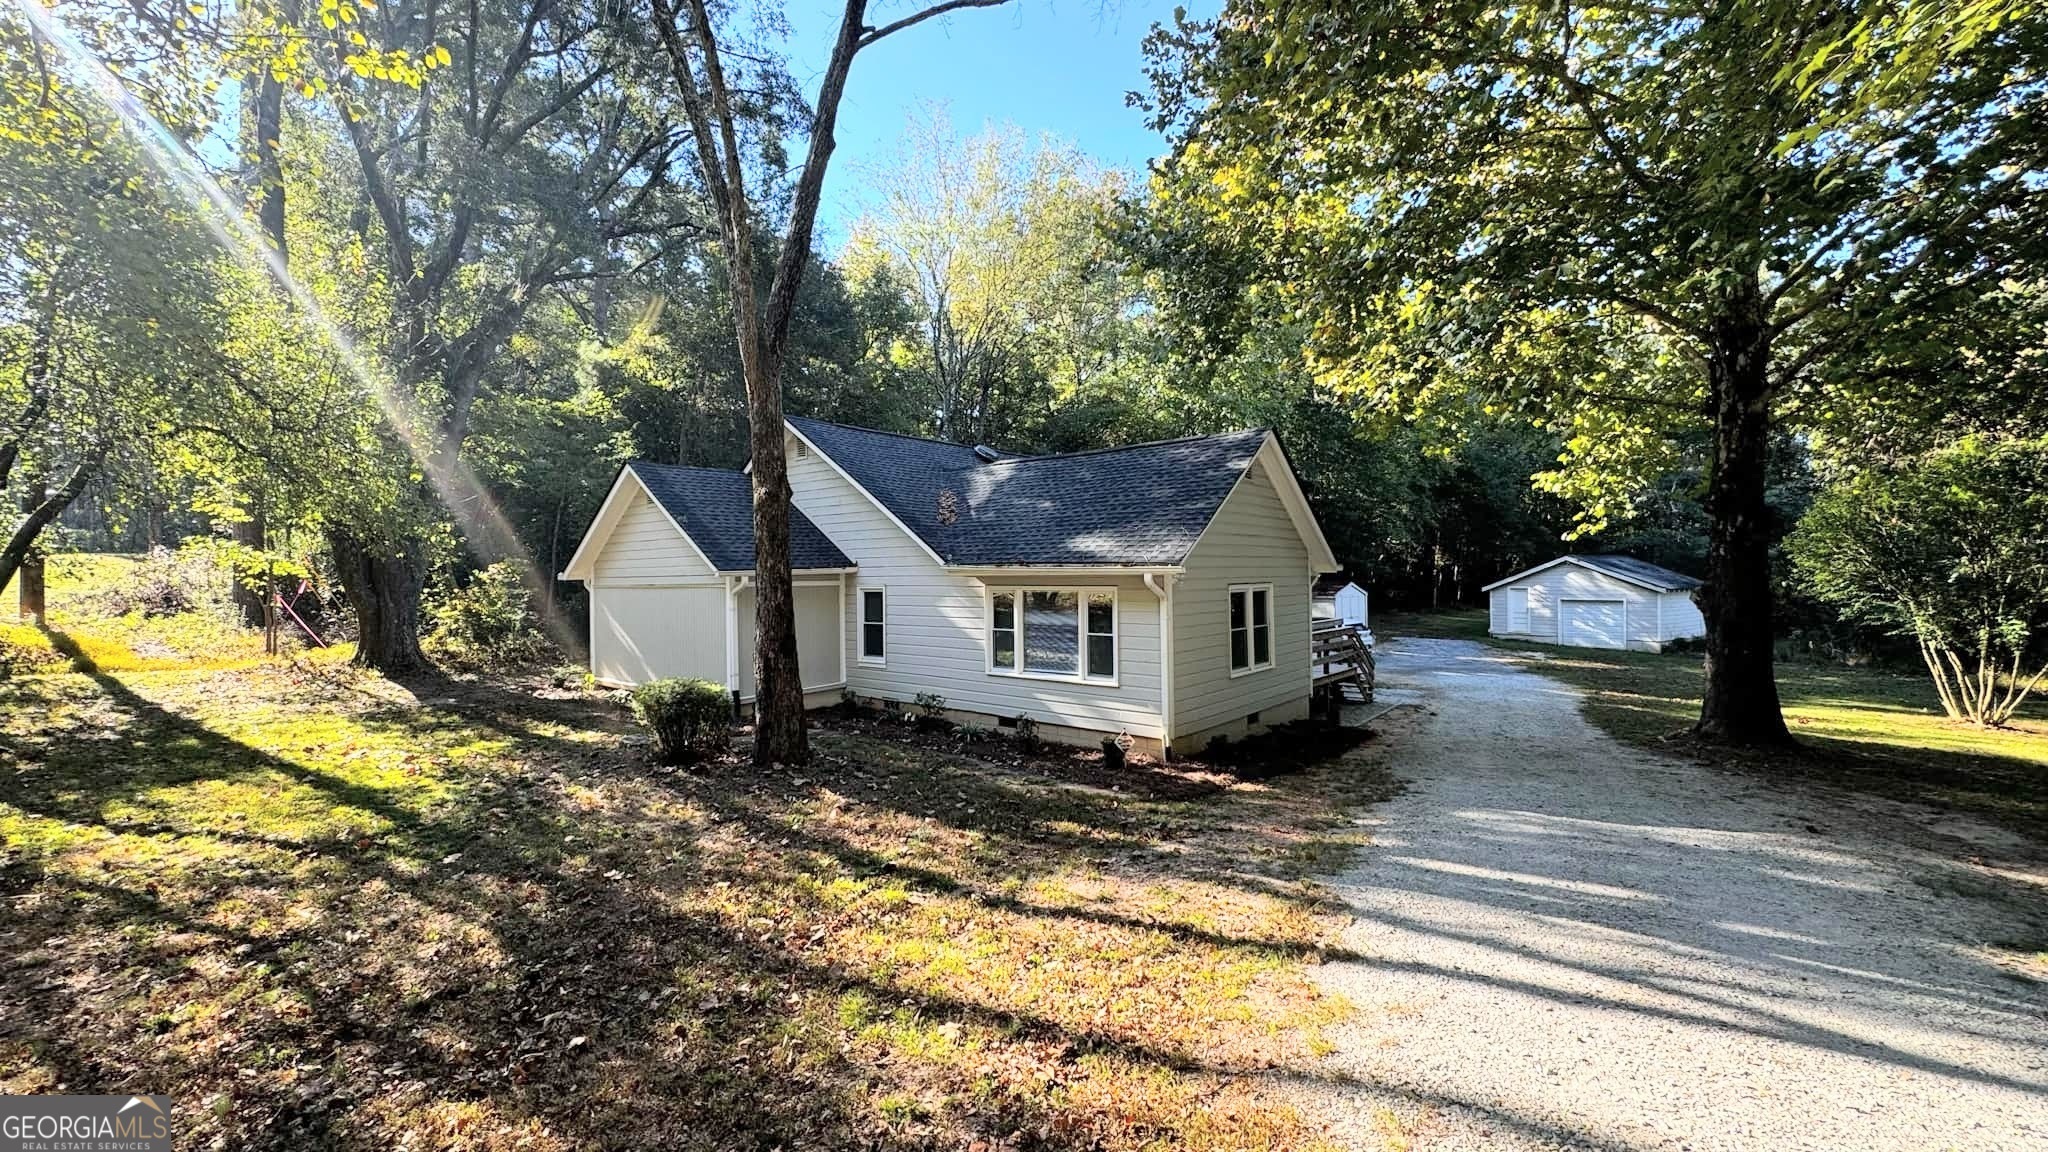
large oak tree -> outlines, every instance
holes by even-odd
[[[2013,20],[1952,41],[1934,64],[1902,59],[1904,39],[1867,38],[1855,52],[1836,48],[1879,4],[1811,5],[1794,0],[1522,5],[1476,0],[1233,0],[1215,23],[1184,23],[1154,35],[1156,112],[1178,147],[1159,175],[1165,217],[1179,230],[1168,277],[1219,315],[1249,297],[1311,325],[1316,368],[1358,398],[1400,404],[1454,390],[1564,429],[1593,505],[1615,498],[1630,457],[1703,427],[1712,445],[1703,500],[1709,513],[1707,688],[1697,734],[1732,744],[1786,740],[1772,673],[1771,547],[1777,529],[1765,503],[1766,452],[1774,425],[1817,417],[1840,365],[1873,354],[1908,317],[1968,304],[2016,271],[2043,222],[2043,24],[2022,6]]]

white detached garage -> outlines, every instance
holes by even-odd
[[[1489,597],[1489,633],[1495,636],[1580,647],[1658,651],[1672,641],[1705,635],[1704,621],[1691,593],[1702,585],[1698,579],[1632,557],[1607,555],[1564,556],[1485,586]]]
[[[599,682],[626,687],[670,676],[724,683],[741,702],[753,699],[754,557],[750,480],[741,472],[634,461],[622,467],[602,507],[561,576],[584,582],[589,592],[591,668]],[[799,661],[806,693],[833,693],[846,682],[843,644],[847,576],[855,567],[801,512],[791,509],[791,549]]]

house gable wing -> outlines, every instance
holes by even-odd
[[[597,559],[613,532],[632,507],[635,496],[643,498],[656,507],[697,558],[709,569],[718,570],[715,565],[629,465],[621,465],[612,485],[591,524],[560,573],[558,578],[588,583],[594,578]]]

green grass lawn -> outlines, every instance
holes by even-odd
[[[224,638],[219,659],[134,667],[121,624],[80,611],[67,619],[101,639],[92,672],[65,664],[0,678],[0,1092],[170,1092],[178,1102],[181,1147],[466,1149],[944,1147],[1282,1149],[1324,1146],[1267,1079],[1317,1074],[1326,1028],[1351,1009],[1316,992],[1306,970],[1344,921],[1312,876],[1335,868],[1360,840],[1346,809],[1388,789],[1374,748],[1256,784],[1188,768],[1138,765],[1112,774],[1086,756],[1020,757],[1008,743],[944,744],[875,722],[840,723],[819,735],[817,762],[799,773],[759,774],[737,757],[700,773],[658,768],[614,701],[503,679],[395,683],[322,657],[266,663]]]
[[[1801,746],[1800,754],[1716,758],[1778,776],[1797,775],[1895,798],[1922,801],[1983,816],[2048,843],[2048,701],[2034,698],[2011,728],[1989,731],[1948,721],[1927,678],[1879,669],[1781,662],[1776,674],[1786,719]],[[1417,617],[1388,615],[1374,623],[1382,641],[1405,635],[1482,640],[1506,651],[1528,653],[1527,666],[1584,690],[1586,716],[1617,739],[1670,750],[1698,715],[1704,670],[1699,655],[1608,652],[1488,638],[1484,609],[1465,609]]]

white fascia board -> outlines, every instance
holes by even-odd
[[[1482,587],[1483,592],[1490,592],[1562,564],[1568,563],[1595,574],[1656,593],[1674,591],[1642,580],[1622,575],[1594,565],[1585,563],[1576,556],[1566,555],[1522,571]]]
[[[1257,455],[1267,461],[1267,471],[1310,555],[1313,570],[1319,575],[1339,571],[1341,567],[1338,563],[1275,433],[1269,432]]]

